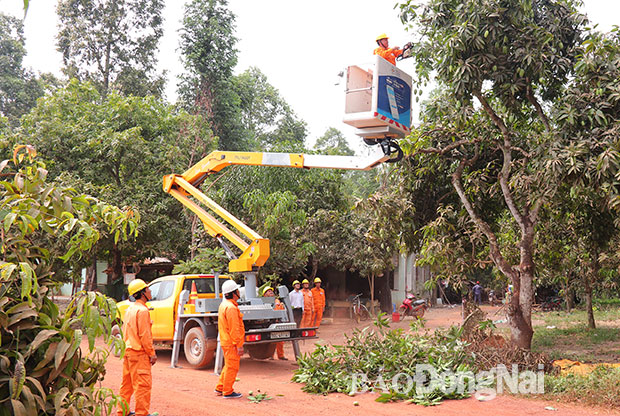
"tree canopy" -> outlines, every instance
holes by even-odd
[[[162,21],[163,0],[62,0],[58,2],[57,11],[59,18],[58,49],[62,53],[65,73],[68,77],[92,82],[104,98],[111,90],[119,91],[126,95],[161,95],[165,79],[156,73],[158,42],[163,34]]]

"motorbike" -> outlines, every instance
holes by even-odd
[[[411,316],[417,318],[422,318],[425,312],[428,308],[427,301],[423,299],[417,300],[413,294],[407,294],[406,298],[404,299],[402,304],[398,307],[398,312],[402,321],[406,316]]]
[[[558,297],[553,297],[548,299],[540,305],[543,311],[558,311],[562,309],[562,299]]]

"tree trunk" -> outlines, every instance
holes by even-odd
[[[316,276],[318,271],[318,259],[315,258],[315,256],[311,256],[312,260],[311,259],[312,266],[311,273],[308,279],[309,280],[312,282]]]
[[[384,278],[381,283],[379,292],[380,296],[380,307],[382,311],[388,313],[392,313],[392,301],[390,283],[390,279],[394,272],[392,271],[386,271],[384,274]]]
[[[108,286],[107,291],[109,296],[115,296],[113,285],[117,283],[118,281],[122,281],[123,277],[122,255],[121,251],[116,244],[112,250],[113,260],[111,274],[108,274]]]
[[[86,274],[84,286],[84,290],[88,291],[92,291],[96,290],[97,269],[96,264],[97,266],[97,259],[96,254],[93,254],[91,265],[87,267]]]
[[[199,244],[200,240],[199,238],[200,236],[199,232],[200,226],[198,218],[196,215],[191,214],[192,218],[190,230],[191,234],[190,256],[190,260],[194,260],[197,254]]]
[[[374,282],[375,276],[373,273],[372,275],[368,277],[368,279],[370,291],[371,300],[370,311],[372,315],[375,315],[374,306]]]
[[[563,283],[562,287],[563,289],[564,300],[566,309],[566,312],[570,312],[574,307],[573,297],[573,293],[572,289],[570,285],[570,278],[569,280],[567,275],[567,281]]]
[[[584,288],[586,304],[586,310],[588,318],[588,328],[595,329],[596,325],[593,311],[592,288],[592,284],[595,278],[598,274],[598,268],[597,253],[595,253],[594,259],[591,263],[589,272],[584,274]]]

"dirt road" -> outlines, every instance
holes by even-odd
[[[354,397],[340,394],[332,394],[325,396],[307,394],[301,391],[301,385],[290,381],[294,368],[292,348],[287,342],[285,350],[287,356],[291,361],[253,360],[246,356],[242,358],[239,379],[235,384],[235,390],[243,393],[245,397],[240,399],[225,399],[215,396],[213,391],[218,377],[213,374],[213,369],[195,370],[187,368],[183,359],[179,362],[184,368],[169,368],[171,349],[157,350],[158,362],[153,368],[153,390],[151,411],[158,411],[161,416],[212,415],[266,415],[273,416],[298,414],[339,416],[354,415],[387,415],[480,416],[496,416],[550,415],[568,416],[611,415],[620,416],[620,411],[579,407],[574,405],[503,396],[487,402],[481,402],[473,398],[457,401],[447,401],[437,407],[428,408],[400,403],[381,404],[374,401],[377,395],[372,393],[361,394]],[[338,320],[334,324],[321,326],[318,342],[338,344],[344,342],[344,335],[355,326],[349,320]],[[460,308],[429,309],[427,325],[431,328],[460,322]],[[107,372],[103,385],[118,391],[122,366],[119,360],[111,356],[106,366]],[[255,404],[246,399],[249,390],[267,393],[273,399]],[[307,341],[301,345],[302,351],[311,351],[315,344]],[[397,323],[392,326],[407,328],[410,322],[408,317],[406,322]],[[545,407],[554,407],[557,411],[545,410]]]

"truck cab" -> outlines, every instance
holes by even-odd
[[[182,290],[186,290],[191,291],[192,283],[195,283],[198,295],[198,299],[214,299],[216,296],[215,279],[215,275],[171,275],[158,278],[147,284],[151,291],[152,297],[151,301],[147,302],[147,308],[149,306],[152,323],[152,332],[154,341],[160,343],[167,343],[172,342],[174,334],[174,328],[177,317],[179,296]],[[116,303],[119,310],[121,322],[124,318],[125,313],[131,302],[128,300]],[[221,294],[221,286],[223,282],[232,278],[228,276],[219,276],[219,282],[220,286],[216,292]]]

